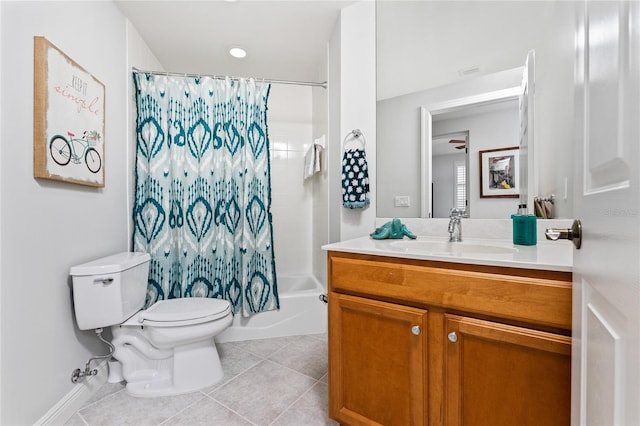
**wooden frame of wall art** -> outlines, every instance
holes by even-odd
[[[511,147],[479,151],[480,173],[480,198],[518,198],[520,190],[519,175],[519,147]]]
[[[104,147],[105,117],[105,86],[93,76],[45,38],[40,36],[34,36],[34,177],[60,181],[96,187],[104,187],[105,182]]]

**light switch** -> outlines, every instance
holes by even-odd
[[[410,197],[408,196],[395,196],[394,202],[394,206],[397,207],[409,207],[410,205]]]

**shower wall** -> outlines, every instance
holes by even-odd
[[[268,125],[271,149],[272,207],[274,241],[277,275],[300,274],[311,274],[313,270],[313,239],[314,193],[313,188],[314,180],[320,177],[303,180],[304,154],[313,142],[312,88],[305,86],[283,85],[274,84],[271,89],[268,106]]]

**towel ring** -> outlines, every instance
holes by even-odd
[[[366,141],[364,136],[360,129],[353,129],[352,131],[348,132],[343,141],[343,149],[346,149],[347,143],[352,139],[354,139],[361,144],[363,149],[364,149],[365,145],[366,145]]]

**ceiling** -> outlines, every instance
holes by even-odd
[[[249,1],[242,0],[234,1],[210,0],[206,1],[168,0],[115,0],[116,5],[137,30],[166,71],[200,74],[225,75],[299,81],[326,81],[321,67],[327,54],[327,45],[338,19],[341,8],[356,3],[354,1],[308,0],[274,1],[267,0]],[[228,54],[228,48],[235,45],[242,46],[249,54],[241,60],[233,58]]]

